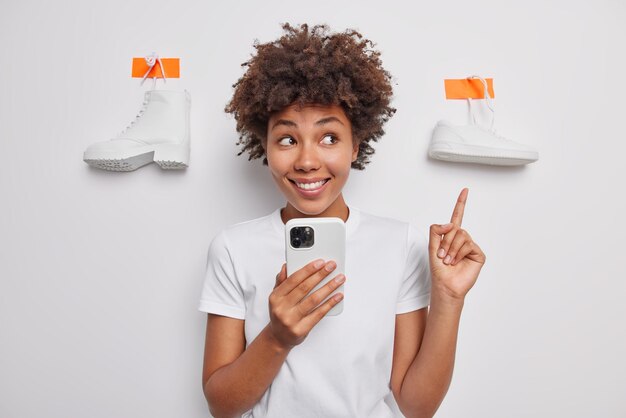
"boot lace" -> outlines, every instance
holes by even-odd
[[[141,107],[139,111],[133,120],[129,123],[127,127],[122,130],[119,135],[122,135],[126,133],[141,117],[145,111],[149,102],[149,92],[144,93],[144,99]]]
[[[159,56],[154,52],[144,58],[146,63],[149,67],[144,75],[140,85],[142,85],[153,68],[158,63],[161,69],[162,77],[165,84],[166,78],[165,69],[163,65]],[[149,92],[144,93],[144,99],[141,107],[134,119],[130,122],[128,126],[121,131],[119,135],[123,135],[139,120],[144,113],[146,109],[149,102]],[[152,77],[153,81],[152,90],[154,90],[156,85],[156,81],[157,77]]]
[[[153,52],[144,58],[146,63],[149,67],[144,75],[140,85],[144,85],[143,84],[147,77],[150,72],[156,64],[158,62],[161,69],[162,77],[165,84],[166,78],[165,69],[163,65],[159,56],[154,52]],[[153,84],[152,89],[155,89],[156,81],[157,77],[153,77]]]

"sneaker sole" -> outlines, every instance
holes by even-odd
[[[122,158],[111,158],[113,155],[84,155],[83,161],[92,167],[112,171],[133,171],[147,164],[154,162],[159,165],[161,169],[169,170],[170,169],[186,169],[189,165],[189,151],[179,145],[173,144],[164,144],[159,146],[155,146],[153,151],[145,152]]]
[[[505,151],[496,149],[460,144],[436,144],[431,146],[428,152],[430,157],[440,160],[455,162],[464,162],[494,165],[501,165],[508,166],[528,164],[538,160],[538,153],[525,151]]]

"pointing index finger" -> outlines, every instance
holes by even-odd
[[[469,190],[468,188],[463,188],[458,198],[450,221],[460,227],[462,222],[464,211],[465,206]]]

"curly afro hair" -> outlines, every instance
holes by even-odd
[[[376,45],[355,30],[348,29],[343,33],[327,34],[328,28],[326,24],[316,25],[309,31],[308,24],[301,24],[299,30],[284,22],[282,29],[288,32],[275,41],[263,44],[253,41],[258,54],[240,65],[249,67],[246,72],[233,86],[235,90],[231,100],[224,110],[233,114],[237,122],[237,131],[240,135],[237,145],[244,145],[238,155],[249,151],[249,160],[263,157],[263,165],[268,165],[264,148],[267,138],[267,126],[271,115],[294,103],[300,107],[306,104],[340,105],[351,122],[354,145],[359,144],[358,156],[350,167],[363,170],[374,150],[369,141],[377,141],[384,133],[383,126],[397,110],[389,106],[392,95],[391,76],[381,65],[380,52],[366,48]]]

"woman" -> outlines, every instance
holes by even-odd
[[[341,193],[352,168],[363,170],[374,150],[368,143],[384,135],[382,125],[392,116],[390,75],[382,68],[378,52],[367,49],[368,42],[356,30],[327,36],[326,25],[293,27],[282,25],[288,33],[272,43],[255,45],[258,54],[245,64],[250,68],[235,85],[235,94],[225,110],[235,115],[243,151],[248,151],[251,159],[261,157],[288,203],[267,216],[223,228],[211,242],[200,310],[208,313],[202,387],[214,417],[425,417],[434,415],[447,391],[452,374],[459,320],[464,298],[476,280],[486,257],[460,225],[468,189],[462,191],[449,224],[430,226],[430,243],[417,227],[401,221],[376,216],[347,205]],[[315,260],[287,278],[284,260],[284,223],[295,217],[323,217],[340,217],[346,224],[346,276],[340,275],[307,297],[307,293],[336,268],[333,260]],[[321,303],[344,279],[344,312],[331,318],[324,315],[343,297],[342,293]]]

